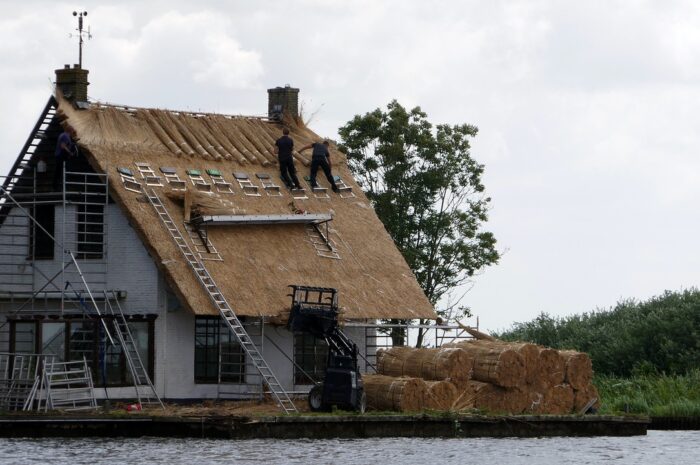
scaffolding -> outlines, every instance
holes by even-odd
[[[139,401],[146,395],[160,403],[140,361],[134,359],[134,350],[125,315],[110,309],[110,305],[116,305],[121,292],[109,288],[108,255],[109,180],[107,174],[96,173],[80,152],[60,163],[54,155],[57,139],[62,130],[57,117],[57,102],[51,97],[8,176],[0,176],[0,351],[10,355],[0,358],[6,369],[0,384],[12,394],[11,408],[19,408],[21,395],[27,394],[27,379],[41,377],[44,365],[38,361],[41,356],[56,356],[56,362],[65,363],[89,361],[96,363],[106,356],[108,345],[124,355]],[[55,321],[56,335],[44,332]],[[41,355],[33,355],[41,343]],[[34,370],[31,377],[26,367]],[[137,390],[144,385],[149,389]]]

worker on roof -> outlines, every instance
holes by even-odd
[[[275,152],[278,156],[281,178],[289,190],[290,189],[302,189],[296,174],[292,153],[294,143],[292,138],[289,135],[289,128],[283,128],[283,136],[278,139],[275,143]]]
[[[75,129],[69,124],[65,124],[64,131],[58,136],[55,152],[55,167],[53,181],[53,188],[55,192],[60,191],[63,180],[63,174],[66,161],[69,159],[77,156],[77,147],[74,141],[77,139]]]
[[[323,168],[324,173],[334,192],[339,192],[338,186],[336,184],[331,171],[331,164],[329,148],[329,143],[326,139],[323,143],[318,142],[310,144],[300,149],[299,153],[310,148],[312,149],[312,156],[310,172],[310,183],[313,189],[319,186],[316,181],[317,172],[319,167]]]

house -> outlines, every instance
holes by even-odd
[[[88,71],[77,66],[56,70],[56,95],[50,97],[16,162],[2,183],[0,218],[0,353],[50,355],[60,361],[86,359],[99,397],[132,398],[134,384],[140,385],[137,358],[160,399],[237,398],[260,394],[261,386],[271,379],[259,370],[262,362],[286,393],[305,392],[322,373],[325,361],[323,343],[307,335],[290,333],[285,326],[290,306],[290,284],[337,288],[343,320],[357,324],[345,329],[363,353],[372,351],[373,324],[378,319],[434,319],[433,308],[350,172],[344,155],[331,144],[333,171],[342,184],[340,193],[331,192],[322,174],[319,178],[320,189],[312,189],[302,178],[308,173],[309,153],[294,155],[304,191],[289,191],[281,184],[273,147],[285,124],[298,147],[321,140],[298,118],[298,88],[282,87],[268,90],[268,115],[262,118],[152,109],[87,102]],[[79,153],[57,177],[53,153],[64,123],[77,130]],[[241,347],[240,327],[264,361],[259,363]],[[127,323],[132,343],[121,341],[117,322]],[[200,215],[193,218],[190,206],[200,201]]]

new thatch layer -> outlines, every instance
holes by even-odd
[[[147,162],[158,176],[160,167],[174,167],[180,178],[192,185],[185,171],[199,169],[208,182],[207,168],[218,170],[233,186],[235,194],[224,194],[235,211],[253,215],[289,215],[291,196],[283,187],[281,197],[267,196],[255,174],[264,173],[280,186],[273,141],[281,135],[282,125],[255,118],[94,105],[88,110],[77,110],[59,97],[59,109],[77,131],[81,150],[96,171],[110,174],[110,195],[123,210],[168,283],[185,307],[200,315],[218,314],[173,240],[144,196],[124,189],[116,169],[122,167],[131,169],[142,183],[135,162]],[[311,213],[333,213],[328,232],[340,259],[326,258],[318,255],[305,225],[293,224],[209,227],[207,236],[224,260],[207,262],[207,268],[223,294],[239,315],[280,317],[290,306],[287,284],[337,287],[346,318],[436,318],[435,313],[411,271],[348,169],[344,155],[331,145],[334,175],[340,175],[356,196],[345,199],[330,191],[330,198],[316,198],[310,191],[308,200],[295,201],[298,207]],[[165,198],[166,187],[149,187],[159,195],[176,224],[181,228],[186,215],[181,201]],[[289,129],[297,147],[322,139],[301,125],[289,120]],[[246,196],[232,175],[243,171],[261,190],[260,197]],[[310,158],[295,153],[301,181]],[[324,176],[319,176],[319,184],[328,186]]]

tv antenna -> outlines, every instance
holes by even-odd
[[[83,28],[83,18],[88,15],[88,11],[81,11],[79,12],[73,11],[73,16],[78,17],[78,28],[75,30],[79,32],[76,34],[69,34],[69,37],[77,36],[79,39],[79,67],[82,68],[82,51],[84,40],[84,38],[91,39],[92,37],[89,25],[86,31]]]

